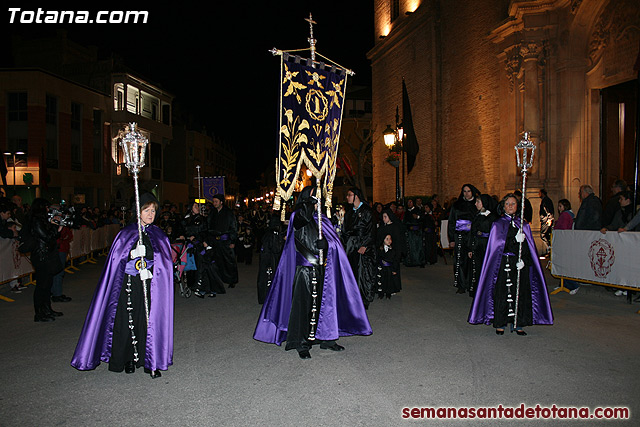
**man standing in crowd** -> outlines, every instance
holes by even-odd
[[[550,239],[554,221],[554,205],[551,199],[549,198],[545,189],[540,189],[539,194],[541,199],[539,211],[540,222],[541,224],[540,235],[542,240],[546,247],[544,252],[548,252],[551,245]]]
[[[354,187],[347,191],[347,202],[352,206],[346,209],[343,233],[343,239],[345,243],[345,250],[361,293],[363,302],[367,309],[374,296],[375,268],[375,258],[376,256],[374,238],[374,229],[372,212],[369,206],[363,202],[364,198],[360,189]]]
[[[213,208],[208,217],[208,226],[210,235],[213,237],[214,259],[218,264],[220,276],[223,282],[227,283],[233,289],[238,281],[238,271],[236,258],[234,249],[237,238],[237,225],[235,215],[228,207],[224,206],[224,195],[220,194],[216,194],[213,198]]]
[[[620,179],[615,181],[612,185],[611,190],[613,194],[607,201],[604,208],[602,218],[602,226],[605,227],[612,223],[614,217],[617,211],[619,211],[621,206],[620,203],[620,196],[623,192],[627,190],[627,185],[625,181]]]
[[[593,188],[589,185],[582,185],[579,191],[579,195],[581,202],[580,208],[576,215],[574,223],[574,230],[600,230],[602,227],[602,215],[603,213],[601,200],[594,194]]]

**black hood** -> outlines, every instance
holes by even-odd
[[[140,201],[140,208],[146,204],[150,202],[155,202],[157,206],[154,222],[156,222],[160,215],[159,202],[157,198],[150,192],[142,192],[139,197]],[[135,204],[135,198],[132,203],[131,209],[133,214],[132,217],[132,222],[137,221],[137,212]]]

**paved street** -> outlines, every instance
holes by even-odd
[[[176,298],[174,365],[159,379],[153,380],[141,370],[132,375],[111,373],[103,363],[95,371],[79,372],[69,365],[104,258],[95,265],[84,264],[79,272],[65,277],[65,292],[73,302],[53,304],[64,316],[51,323],[33,323],[32,287],[15,296],[3,284],[1,294],[15,298],[15,303],[0,301],[0,318],[4,327],[0,338],[0,353],[3,364],[0,385],[0,426],[97,426],[302,425],[401,425],[403,407],[525,406],[630,407],[632,420],[607,422],[607,426],[638,425],[640,385],[637,376],[639,346],[640,304],[631,305],[600,287],[583,287],[574,297],[564,293],[551,297],[556,325],[529,327],[525,338],[511,334],[497,337],[491,327],[466,323],[471,299],[466,295],[456,295],[451,284],[453,268],[440,258],[438,265],[403,270],[403,291],[389,300],[375,300],[368,311],[374,335],[342,338],[339,342],[347,348],[341,354],[313,348],[311,360],[300,360],[296,353],[251,339],[260,308],[256,298],[257,256],[252,266],[240,266],[240,285],[215,299]],[[516,421],[447,420],[413,420],[424,425],[516,425]],[[602,420],[564,422],[556,420],[545,425],[603,425]],[[538,425],[544,422],[536,419],[522,424]],[[552,278],[547,285],[552,289],[557,283]]]

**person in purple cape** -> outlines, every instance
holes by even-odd
[[[264,303],[254,333],[254,340],[280,345],[286,340],[286,350],[296,349],[301,359],[309,359],[311,346],[318,343],[321,349],[341,351],[345,348],[335,342],[341,336],[370,335],[372,331],[357,284],[342,244],[329,219],[321,214],[323,238],[319,240],[316,206],[318,200],[315,196],[313,187],[306,187],[299,196],[289,224],[286,241],[275,276]],[[323,250],[323,263],[319,259],[319,249]]]
[[[486,252],[478,285],[468,319],[468,323],[493,325],[497,335],[503,335],[507,325],[519,335],[527,335],[523,327],[533,325],[553,325],[553,317],[543,272],[537,256],[537,252],[529,224],[525,222],[523,229],[524,233],[520,233],[520,217],[518,213],[518,202],[516,196],[511,193],[505,196],[501,202],[504,214],[492,224]],[[519,252],[520,242],[522,242],[522,258],[519,262]],[[519,290],[517,275],[520,269]]]
[[[138,224],[134,222],[123,228],[113,241],[103,272],[94,294],[71,364],[77,370],[93,370],[103,361],[108,363],[110,371],[131,373],[143,366],[152,378],[161,377],[160,370],[167,370],[173,362],[173,265],[169,240],[162,230],[153,224],[158,210],[158,202],[152,194],[146,193],[140,196],[143,245],[145,249],[143,256],[138,246]],[[151,278],[146,280],[146,296],[141,275],[153,274]],[[147,319],[145,304],[149,310]],[[138,251],[132,255],[132,250]]]

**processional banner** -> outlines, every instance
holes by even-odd
[[[216,194],[225,194],[224,183],[225,176],[217,176],[215,177],[206,177],[202,178],[203,184],[203,195],[206,200],[211,201]]]
[[[322,63],[310,61],[284,52],[281,57],[281,91],[279,139],[279,153],[276,163],[276,197],[273,209],[279,210],[281,202],[289,200],[294,192],[296,182],[303,164],[311,171],[323,194],[329,212],[335,175],[342,115],[347,78],[346,70]]]

